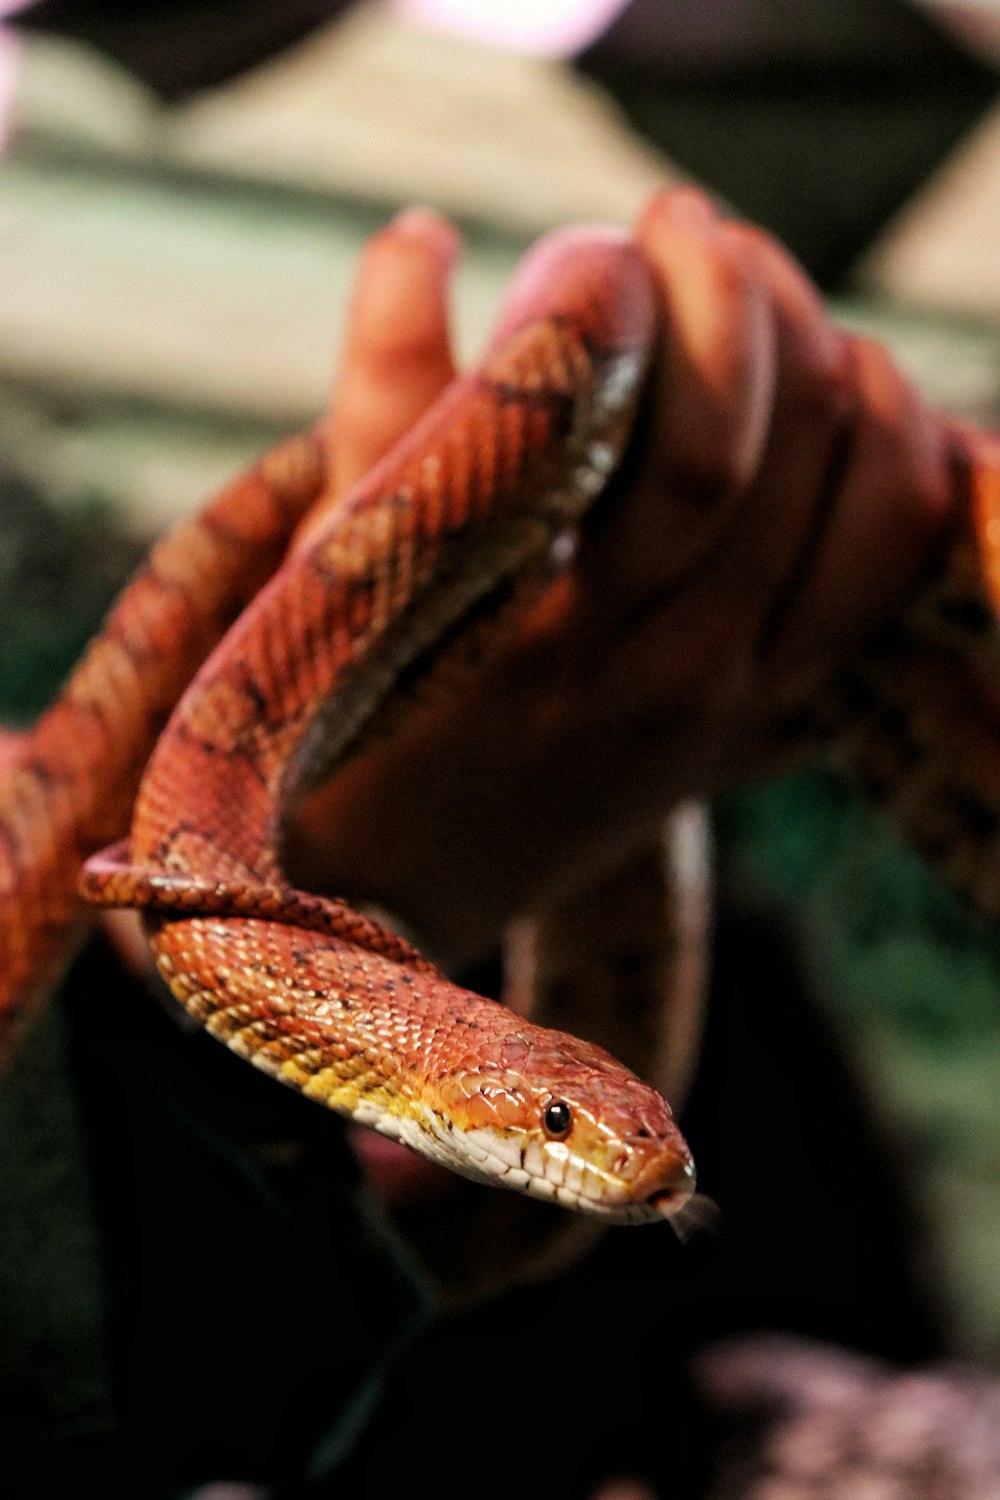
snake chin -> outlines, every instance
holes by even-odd
[[[610,1165],[601,1153],[575,1149],[569,1142],[546,1140],[541,1132],[527,1134],[516,1130],[483,1126],[461,1129],[430,1113],[419,1123],[414,1118],[396,1123],[394,1137],[433,1162],[480,1184],[506,1188],[566,1209],[621,1224],[671,1222],[682,1238],[686,1238],[687,1208],[694,1197],[695,1175],[693,1164],[681,1137],[660,1143],[658,1152],[643,1145],[638,1153],[618,1143]]]
[[[628,1224],[670,1222],[682,1240],[701,1222],[700,1215],[687,1212],[690,1202],[711,1202],[695,1197],[695,1170],[680,1134],[652,1150],[643,1142],[638,1153],[624,1149],[619,1141],[610,1164],[596,1154],[574,1149],[570,1142],[546,1140],[542,1134],[483,1125],[464,1129],[430,1110],[422,1115],[371,1120],[379,1134],[410,1148],[426,1161],[480,1184],[512,1190],[575,1212],[598,1217],[609,1223]]]

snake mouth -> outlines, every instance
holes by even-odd
[[[680,1189],[670,1188],[660,1189],[648,1198],[645,1206],[666,1219],[670,1219],[682,1212],[693,1196],[693,1187],[685,1187]]]
[[[673,1180],[666,1183],[661,1182],[644,1201],[645,1207],[668,1219],[681,1212],[694,1196],[696,1188],[696,1176],[693,1163],[689,1160],[684,1162],[679,1171],[673,1176]]]

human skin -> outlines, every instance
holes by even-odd
[[[454,966],[489,948],[510,917],[585,879],[653,829],[676,800],[757,778],[795,758],[784,727],[874,629],[911,599],[953,516],[947,429],[878,345],[836,329],[801,269],[762,231],[725,219],[700,191],[685,189],[656,196],[633,227],[660,289],[660,351],[646,416],[624,477],[585,524],[575,560],[515,622],[486,667],[453,694],[429,694],[386,739],[349,765],[302,809],[286,861],[299,883],[377,903],[409,925],[432,956]],[[329,499],[334,502],[418,416],[453,375],[446,288],[459,245],[452,229],[431,213],[411,210],[372,241],[363,257],[330,427],[335,457]]]

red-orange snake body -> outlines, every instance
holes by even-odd
[[[450,387],[421,422],[279,567],[291,531],[322,487],[325,455],[317,432],[283,445],[153,553],[54,706],[13,751],[0,792],[0,1053],[9,1053],[58,969],[81,911],[75,890],[80,863],[131,825],[130,837],[87,863],[82,889],[93,903],[144,908],[156,964],[176,997],[220,1039],[283,1082],[465,1174],[619,1221],[680,1220],[695,1188],[691,1156],[662,1097],[596,1046],[544,1028],[452,984],[400,937],[346,903],[295,889],[282,867],[282,835],[299,799],[361,745],[372,724],[463,644],[488,639],[508,600],[547,577],[560,547],[616,468],[632,429],[657,331],[652,276],[632,241],[590,230],[554,236],[534,250],[516,280],[499,330],[479,366]],[[939,712],[938,704],[964,692],[993,724],[998,635],[980,547],[1000,526],[1000,456],[989,438],[954,433],[954,451],[969,491],[938,571],[915,603],[812,710],[814,728],[893,809],[908,832],[989,912],[1000,903],[989,841],[1000,822],[996,737],[984,728],[982,754],[962,756],[967,715]]]
[[[354,746],[369,720],[425,660],[483,625],[527,579],[543,577],[559,535],[578,521],[617,464],[631,430],[657,326],[651,277],[636,247],[621,235],[595,233],[554,235],[532,253],[515,282],[500,329],[478,368],[453,384],[411,433],[332,514],[324,530],[290,556],[197,674],[156,746],[136,800],[129,846],[89,862],[85,892],[93,900],[151,909],[151,943],[159,970],[187,1009],[236,1050],[285,1083],[463,1173],[620,1220],[658,1219],[678,1212],[695,1190],[691,1157],[662,1097],[595,1046],[530,1024],[503,1006],[460,990],[396,935],[345,904],[294,890],[281,868],[281,827],[298,798]]]
[[[192,675],[219,637],[279,564],[293,528],[320,491],[324,467],[323,443],[316,430],[286,441],[219,494],[202,512],[159,543],[120,599],[54,704],[28,733],[6,739],[0,803],[0,1061],[8,1060],[51,984],[57,980],[84,914],[77,891],[81,860],[126,830],[139,781],[155,739]]]

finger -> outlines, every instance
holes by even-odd
[[[656,736],[659,719],[651,705],[676,698],[678,665],[684,663],[695,693],[700,683],[704,709],[724,722],[740,705],[755,704],[759,715],[761,691],[774,689],[779,674],[771,660],[776,642],[784,643],[786,618],[810,574],[837,496],[849,419],[857,400],[851,384],[847,338],[831,324],[819,297],[800,268],[768,235],[745,224],[729,223],[720,227],[719,238],[766,304],[773,334],[774,370],[768,428],[758,462],[706,561],[686,578],[684,590],[664,597],[660,610],[650,611],[624,643],[634,667],[632,679],[647,695],[647,709],[638,706],[638,724],[647,738]],[[703,767],[708,770],[708,726],[702,732]],[[676,650],[669,657],[661,649],[668,629]],[[725,744],[719,747],[727,765],[730,752]]]
[[[600,642],[597,696],[646,743],[661,736],[663,714],[674,718],[680,701],[691,707],[701,695],[726,701],[743,696],[752,671],[753,624],[782,576],[782,547],[791,543],[773,533],[773,517],[748,515],[747,498],[770,442],[783,330],[772,288],[703,195],[689,190],[657,198],[640,221],[639,238],[659,277],[664,305],[663,357],[652,404],[654,432],[640,459],[639,487],[630,492],[622,521],[593,553],[593,565],[613,601],[616,618]]]
[[[726,714],[740,703],[772,704],[781,712],[797,705],[861,639],[904,601],[949,513],[949,474],[943,429],[883,351],[836,329],[801,269],[769,236],[747,225],[723,225],[720,237],[741,260],[770,308],[777,356],[771,421],[764,449],[742,505],[733,513],[710,560],[643,618],[606,662],[629,699],[620,706],[627,713],[677,696],[677,673],[684,665],[692,681],[710,684],[709,699]],[[665,654],[662,643],[668,630],[674,650]]]
[[[340,493],[357,481],[418,418],[454,375],[447,300],[450,274],[461,248],[456,232],[444,219],[426,209],[409,209],[371,240],[362,258],[349,317],[342,362],[331,414],[335,487]]]
[[[904,606],[915,593],[932,549],[943,535],[951,516],[953,487],[945,429],[883,349],[867,339],[850,338],[849,347],[856,410],[850,427],[846,463],[831,507],[829,525],[818,546],[810,573],[784,624],[784,650],[790,669],[806,677],[845,656],[865,635]]]
[[[676,595],[664,602],[683,612],[694,633],[692,646],[703,643],[698,655],[717,665],[729,654],[739,658],[737,680],[745,686],[753,683],[780,627],[803,572],[807,572],[826,517],[824,483],[828,470],[835,471],[848,413],[852,408],[847,340],[829,321],[820,299],[802,271],[768,235],[742,224],[728,223],[719,227],[719,244],[738,261],[758,301],[766,308],[773,364],[761,396],[770,395],[766,432],[752,472],[733,476],[738,498],[705,565],[693,573],[682,596]],[[651,613],[644,633],[653,652],[664,621]]]
[[[728,246],[725,224],[705,195],[691,188],[656,196],[641,214],[635,233],[659,280],[666,317],[662,402],[656,415],[669,471],[712,493],[743,487],[754,472],[769,419],[774,365],[768,315],[758,290]]]
[[[775,365],[774,333],[768,300],[724,238],[724,224],[703,194],[689,189],[656,197],[640,217],[636,233],[659,284],[663,319],[662,352],[652,397],[648,451],[641,454],[643,489],[630,506],[630,540],[623,554],[633,564],[640,608],[643,591],[675,579],[705,553],[724,530],[758,464],[769,422]]]
[[[951,490],[945,430],[882,348],[837,331],[803,272],[769,236],[751,226],[733,225],[728,232],[769,288],[779,322],[779,369],[772,431],[755,487],[754,507],[761,515],[774,515],[774,539],[795,537],[795,549],[760,629],[758,652],[769,659],[772,680],[800,692],[910,596],[929,552],[949,519]]]
[[[659,290],[660,344],[646,422],[617,500],[592,518],[578,573],[547,594],[521,634],[541,639],[564,630],[569,619],[580,644],[592,652],[660,606],[664,594],[675,594],[679,580],[709,551],[728,523],[758,462],[768,422],[774,373],[773,333],[765,297],[723,238],[724,223],[704,194],[692,188],[658,194],[639,216],[635,232]]]
[[[770,236],[750,225],[735,223],[726,226],[725,236],[769,298],[776,326],[777,362],[773,411],[765,449],[752,485],[743,523],[741,544],[750,555],[758,551],[769,563],[763,612],[753,628],[757,657],[767,660],[783,642],[785,621],[801,589],[806,586],[834,507],[846,460],[848,435],[857,400],[851,381],[851,361],[847,337],[830,321],[819,295],[799,266]]]
[[[447,302],[450,274],[460,249],[457,233],[445,220],[425,209],[408,209],[370,240],[363,253],[349,312],[340,370],[331,401],[329,421],[331,472],[327,491],[300,532],[297,545],[311,536],[322,523],[327,507],[362,478],[423,413],[455,375]]]
[[[724,243],[722,221],[703,194],[689,189],[657,196],[639,218],[635,232],[659,286],[662,328],[659,358],[648,403],[648,415],[620,501],[597,513],[573,589],[581,598],[568,598],[565,613],[582,617],[590,653],[637,628],[677,593],[688,573],[703,561],[729,526],[760,457],[772,397],[774,364],[773,330],[766,301],[739,259]]]

